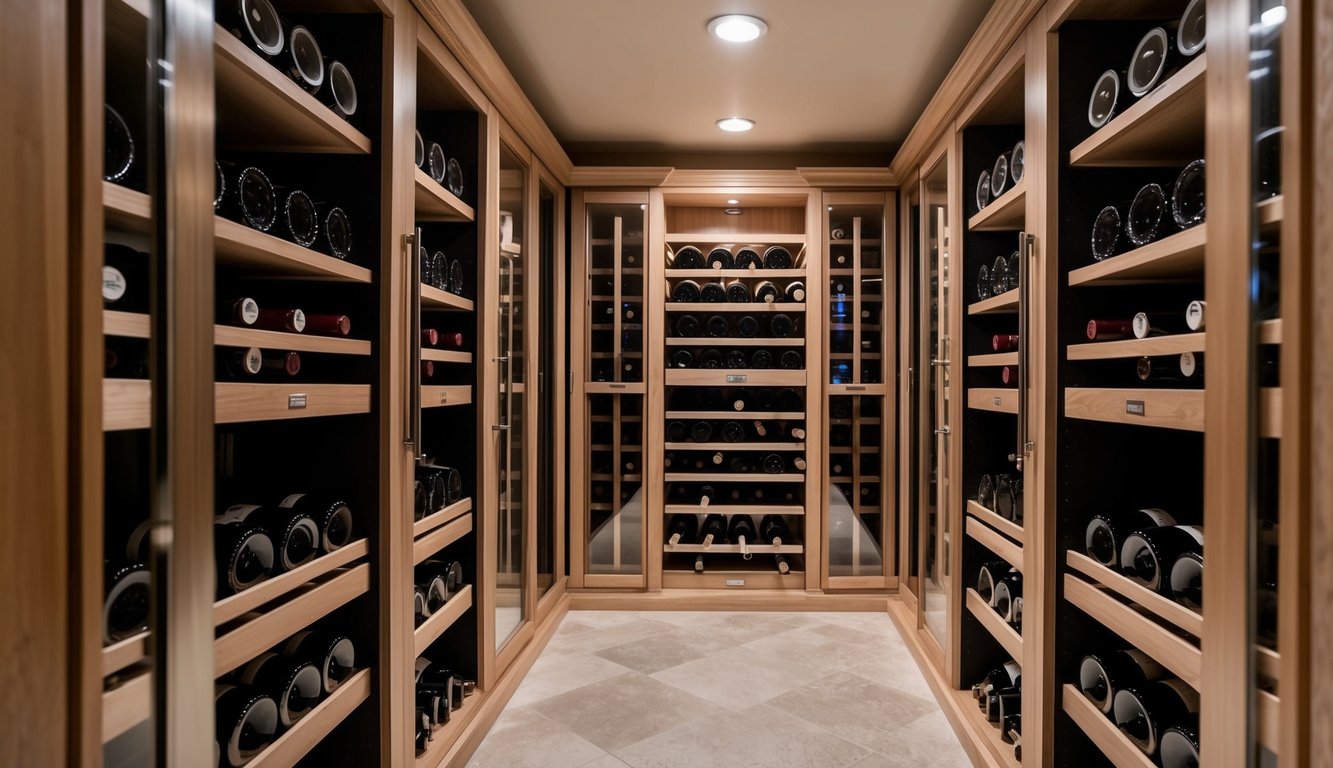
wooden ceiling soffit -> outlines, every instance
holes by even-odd
[[[603,187],[655,187],[662,186],[675,169],[669,166],[658,167],[640,166],[574,166],[569,176],[569,186],[586,188]]]
[[[411,0],[423,17],[528,147],[561,182],[568,184],[573,167],[568,155],[520,87],[510,71],[460,0]]]
[[[897,187],[896,177],[888,167],[797,167],[797,172],[812,186],[824,188],[844,187],[849,188],[888,188]]]

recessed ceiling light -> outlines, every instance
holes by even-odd
[[[767,30],[767,25],[763,20],[756,17],[745,15],[723,15],[710,20],[708,27],[709,32],[721,39],[728,42],[740,43],[753,41],[765,34]]]
[[[739,215],[743,212],[741,208],[726,208],[722,211],[728,215]]]
[[[755,125],[754,121],[746,118],[736,117],[729,117],[717,121],[717,126],[722,130],[728,132],[745,132],[751,130]]]
[[[737,199],[727,199],[726,203],[733,206],[739,204],[739,200]]]

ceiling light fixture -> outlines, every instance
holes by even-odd
[[[750,131],[755,125],[755,121],[746,118],[736,117],[729,117],[717,120],[717,126],[723,131],[736,133]]]
[[[725,214],[734,216],[742,214],[742,209],[738,208],[726,208],[722,210]]]
[[[753,16],[732,14],[720,16],[713,19],[708,23],[708,29],[710,33],[725,41],[735,43],[742,43],[754,41],[765,34],[768,28],[763,20]]]
[[[729,205],[734,206],[739,204],[739,200],[737,199],[729,199],[725,202]]]

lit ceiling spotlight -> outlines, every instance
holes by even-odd
[[[750,131],[755,125],[755,121],[746,118],[736,117],[729,117],[717,121],[717,126],[723,131],[736,133]]]
[[[720,16],[709,21],[708,28],[710,33],[725,41],[735,43],[742,43],[754,41],[766,33],[768,28],[763,20],[753,16],[732,14]]]
[[[731,215],[733,216],[742,214],[742,209],[733,207],[723,209],[723,212],[727,215]]]
[[[727,205],[734,206],[739,204],[739,200],[737,199],[729,199],[726,201]]]

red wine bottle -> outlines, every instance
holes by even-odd
[[[1092,341],[1107,341],[1131,338],[1133,334],[1133,321],[1092,319],[1088,321],[1086,328],[1087,338]]]
[[[298,375],[301,369],[301,355],[293,351],[276,353],[265,356],[257,346],[244,349],[235,349],[223,354],[222,367],[228,377],[234,380],[280,380]]]
[[[1016,334],[997,334],[992,336],[992,348],[994,352],[1003,352],[1016,350],[1019,345],[1019,336]]]
[[[1079,687],[1085,697],[1105,714],[1111,714],[1113,707],[1114,697],[1119,690],[1130,688],[1141,688],[1150,682],[1166,678],[1167,672],[1163,667],[1145,654],[1135,649],[1129,649],[1102,654],[1088,654],[1081,660],[1079,672]]]
[[[310,660],[320,672],[325,695],[330,694],[350,676],[355,668],[355,648],[353,642],[346,636],[340,633],[326,630],[304,630],[290,637],[282,653],[293,656]]]
[[[240,672],[239,682],[269,696],[277,705],[279,721],[283,729],[289,728],[314,709],[322,694],[322,678],[314,664],[308,660],[269,652],[258,656]]]
[[[698,533],[698,520],[694,514],[672,514],[668,522],[669,544],[673,546],[680,544],[690,544],[696,540]]]
[[[239,768],[249,762],[272,742],[278,730],[279,718],[278,707],[272,698],[253,687],[217,684],[215,688],[215,723],[220,756],[220,765],[226,768]]]
[[[1150,683],[1140,688],[1123,688],[1115,693],[1112,717],[1120,729],[1146,756],[1157,754],[1161,738],[1168,728],[1181,726],[1196,727],[1199,708],[1199,694],[1179,679],[1172,678]]]
[[[350,543],[353,530],[353,518],[349,507],[345,501],[333,496],[299,493],[290,495],[280,502],[279,506],[305,513],[314,519],[321,532],[320,546],[326,553],[334,551]]]
[[[709,514],[705,518],[700,529],[702,547],[709,548],[713,543],[722,544],[726,543],[727,525],[726,518],[720,514]]]
[[[305,318],[305,331],[314,334],[345,337],[350,335],[351,323],[349,316],[338,314],[307,314]]]

